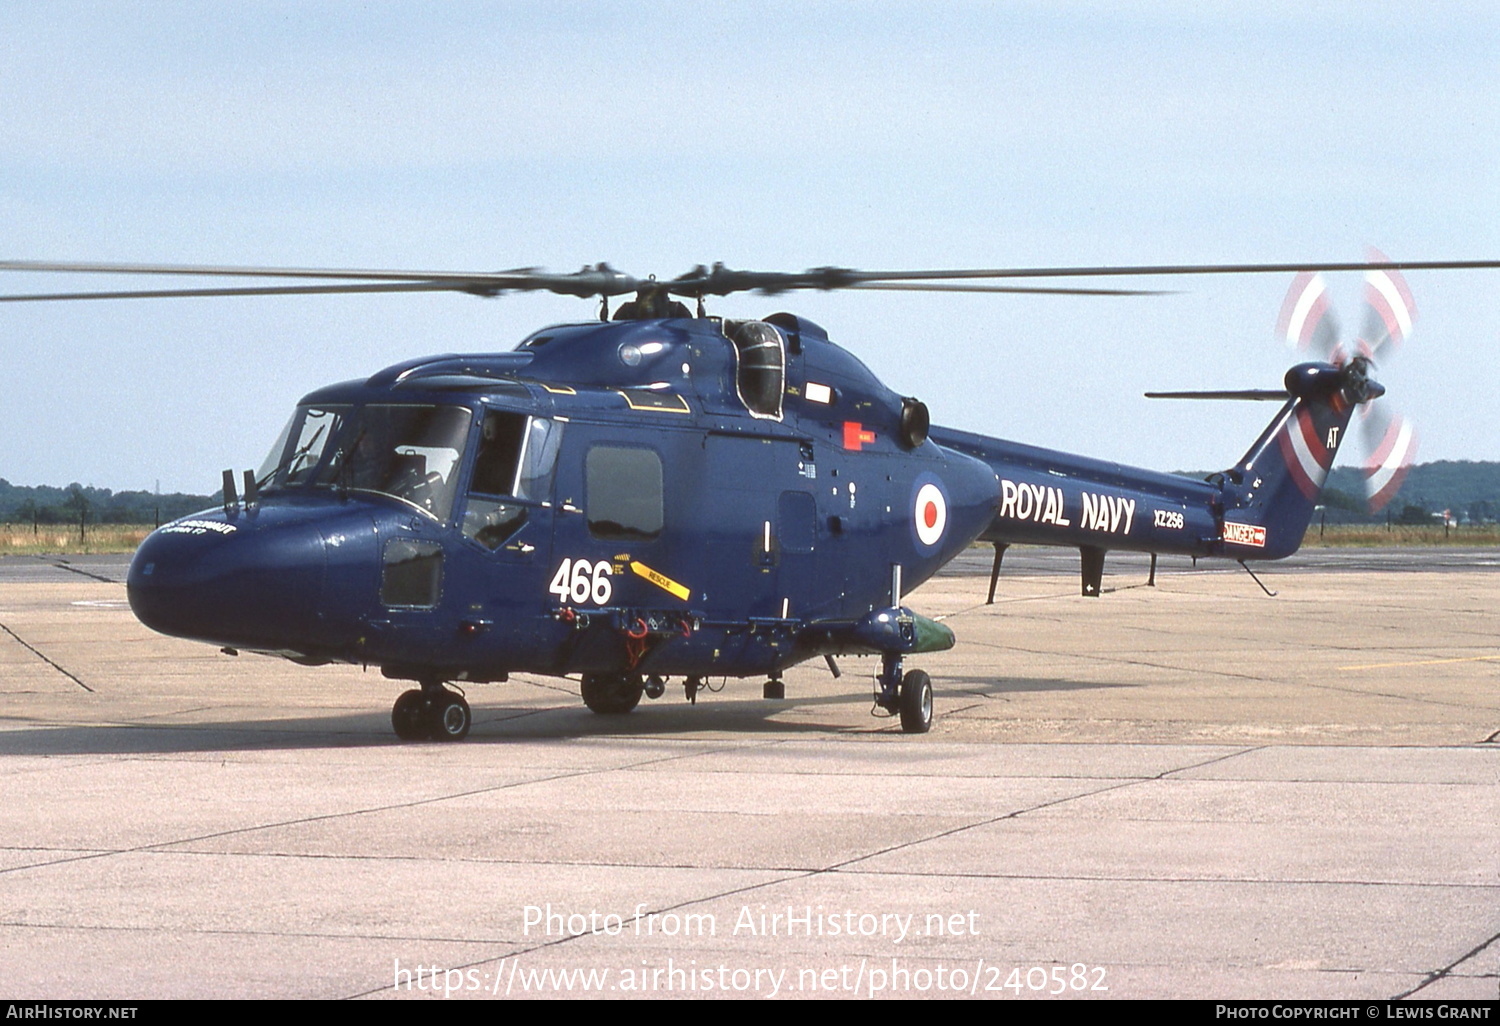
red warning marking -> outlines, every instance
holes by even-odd
[[[876,434],[871,430],[867,430],[859,422],[843,422],[843,447],[848,450],[860,451],[865,444],[873,444],[876,440]]]

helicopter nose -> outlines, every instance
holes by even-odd
[[[277,522],[275,517],[213,514],[177,521],[152,533],[137,550],[127,577],[128,598],[134,613],[145,625],[164,634],[227,645],[276,650],[298,650],[316,638],[326,569],[326,540],[314,522]]]

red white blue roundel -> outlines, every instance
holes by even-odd
[[[917,480],[913,498],[913,523],[917,540],[921,546],[928,548],[937,546],[944,537],[948,517],[946,493],[940,481],[933,475],[923,474]]]

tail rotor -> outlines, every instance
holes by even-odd
[[[1324,279],[1320,273],[1304,272],[1297,275],[1284,301],[1276,332],[1294,348],[1312,358],[1361,373],[1368,366],[1386,362],[1411,334],[1417,310],[1404,278],[1398,270],[1381,268],[1365,272],[1365,312],[1362,336],[1349,347],[1342,342]],[[1416,457],[1418,436],[1412,423],[1385,400],[1373,399],[1362,404],[1358,432],[1365,455],[1360,464],[1368,508],[1373,514],[1386,506],[1395,496]],[[1371,263],[1391,263],[1390,259],[1373,248],[1368,253]]]

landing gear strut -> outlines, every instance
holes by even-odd
[[[907,733],[927,733],[931,728],[933,709],[933,690],[929,675],[920,669],[903,673],[903,661],[900,654],[888,653],[882,656],[882,669],[879,676],[880,692],[875,702],[878,706],[893,714],[899,714],[903,731]]]
[[[392,726],[398,738],[408,741],[427,740],[459,741],[468,735],[472,721],[471,710],[463,696],[444,687],[441,682],[424,682],[421,688],[404,692],[395,702],[392,711]]]

